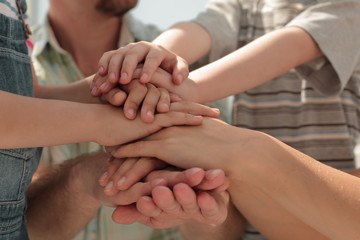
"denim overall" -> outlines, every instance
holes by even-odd
[[[25,224],[26,212],[26,191],[31,181],[32,176],[37,168],[41,152],[41,148],[27,148],[25,149],[0,149],[0,240],[28,239],[28,236]],[[33,97],[33,82],[30,57],[28,55],[28,50],[26,44],[26,38],[22,21],[10,18],[0,14],[0,90],[20,95]],[[25,11],[26,7],[25,0],[21,0],[21,5]],[[25,124],[27,119],[23,119]]]

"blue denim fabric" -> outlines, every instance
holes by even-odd
[[[25,149],[0,149],[0,240],[28,239],[25,223],[26,203],[26,191],[31,181],[32,176],[37,168],[41,152],[41,148],[29,148]],[[5,16],[0,14],[0,90],[31,97],[33,94],[33,82],[29,54],[25,41],[26,39],[22,22]]]

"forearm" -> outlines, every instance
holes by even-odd
[[[107,155],[103,153],[89,155],[84,155],[68,161],[63,164],[52,169],[48,169],[37,179],[33,181],[27,193],[28,197],[27,225],[30,239],[57,239],[61,240],[73,238],[76,234],[82,230],[95,213],[100,206],[100,202],[96,200],[89,189],[93,183],[97,184],[96,179],[106,168],[106,161]],[[86,172],[90,172],[85,166],[92,167],[96,172],[91,171],[93,175],[89,174],[94,179],[81,178],[79,173],[79,168]],[[100,164],[91,164],[98,159],[102,161],[96,161]]]
[[[202,239],[215,240],[220,240],[225,239],[230,240],[234,239],[235,240],[240,239],[244,231],[245,224],[246,222],[244,218],[235,208],[231,203],[228,208],[228,214],[227,218],[223,224],[216,226],[212,226],[203,224],[193,223],[194,222],[184,224],[179,226],[179,229],[183,237],[187,240],[196,240],[200,238]]]
[[[39,99],[21,96],[0,91],[0,113],[1,117],[0,126],[0,131],[2,135],[0,139],[0,148],[36,147],[41,146],[56,145],[79,142],[95,141],[95,134],[88,129],[96,130],[98,128],[96,123],[97,117],[95,112],[98,107],[93,104],[86,104],[64,101]]]
[[[90,76],[86,78],[75,82],[70,84],[60,85],[38,85],[34,87],[35,91],[35,96],[38,98],[50,99],[54,99],[70,101],[85,103],[100,103],[99,99],[91,96],[90,91],[90,86],[93,76]]]
[[[198,83],[199,102],[207,102],[220,99],[224,97],[233,95],[247,90],[262,84],[276,77],[286,73],[293,68],[304,63],[317,58],[321,56],[322,54],[317,44],[308,33],[301,29],[296,27],[290,27],[275,31],[264,36],[217,61],[203,67],[190,73],[189,78]]]
[[[210,36],[206,30],[198,24],[190,22],[179,23],[175,25],[168,30],[163,33],[152,42],[158,44],[166,48],[175,53],[186,60],[190,65],[196,61],[207,54],[211,47],[211,40]]]
[[[360,221],[360,179],[348,174],[329,167],[295,150],[275,139],[264,134],[263,133],[253,145],[261,146],[261,151],[257,151],[252,157],[248,156],[251,161],[244,161],[233,163],[239,167],[234,167],[230,174],[233,180],[233,187],[229,190],[234,204],[243,196],[238,196],[236,182],[242,181],[251,184],[261,190],[282,207],[302,221],[332,239],[359,239],[360,232],[357,226]],[[246,156],[244,152],[237,153],[242,154]],[[250,152],[255,149],[249,149]]]

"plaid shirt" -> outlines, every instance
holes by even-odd
[[[47,19],[44,24],[33,29],[36,41],[34,47],[32,58],[39,84],[56,84],[60,85],[74,82],[84,77],[78,68],[71,55],[60,47],[49,24]],[[124,225],[120,225],[112,221],[111,216],[114,209],[103,206],[98,211],[93,218],[87,225],[73,240],[111,240],[115,239],[120,240],[126,240],[165,239],[180,240],[181,236],[175,229],[165,230],[154,230],[141,224]],[[86,143],[80,143],[48,147],[44,148],[42,158],[42,163],[46,166],[62,163],[63,161],[88,153],[102,149],[101,145],[91,142]],[[136,20],[131,16],[127,15],[121,29],[118,46],[120,47],[136,41],[142,40],[151,41],[161,32],[153,26],[147,26]]]

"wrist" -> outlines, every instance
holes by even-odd
[[[99,184],[98,185],[98,180],[101,174],[106,171],[106,159],[110,156],[103,152],[96,153],[83,155],[73,160],[73,167],[70,168],[69,179],[69,186],[72,192],[76,193],[80,197],[87,199],[84,202],[93,208],[98,208],[101,204],[101,200],[98,195],[99,189],[103,191]]]
[[[198,103],[203,103],[199,96],[200,96],[199,93],[200,93],[198,84],[189,76],[187,79],[185,79],[181,86],[182,86],[183,90],[181,95],[186,97],[184,99],[184,100],[193,102]]]

